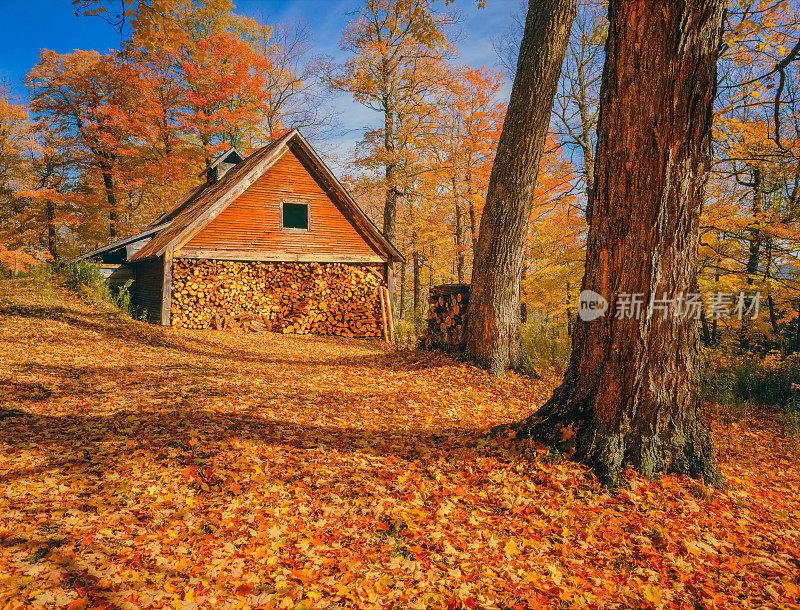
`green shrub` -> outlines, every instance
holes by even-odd
[[[800,388],[795,386],[791,390],[791,396],[784,407],[781,422],[787,435],[800,445]]]
[[[722,402],[737,402],[750,401],[755,404],[786,405],[792,396],[792,384],[800,383],[800,355],[794,354],[782,358],[778,352],[771,352],[762,357],[751,354],[736,355],[726,351],[705,349],[701,381],[701,391],[704,398],[716,399]]]
[[[782,410],[781,421],[788,435],[800,440],[800,354],[794,354],[784,357],[777,351],[769,352],[763,357],[752,354],[736,355],[731,350],[717,349],[704,349],[704,360],[701,379],[701,396],[712,401],[741,408],[746,412],[750,412],[754,406],[761,405],[779,406]]]
[[[74,290],[84,289],[86,294],[90,299],[111,303],[129,317],[136,317],[132,303],[130,290],[133,280],[128,280],[124,285],[117,289],[110,287],[97,266],[85,261],[71,261],[60,265],[58,270],[65,279],[68,286]]]
[[[417,344],[419,338],[419,334],[414,323],[414,320],[404,320],[400,319],[395,321],[394,328],[394,336],[396,346],[402,348],[414,348]]]
[[[558,376],[565,371],[570,359],[571,349],[571,338],[567,333],[566,325],[527,323],[521,325],[521,339],[523,354],[523,369],[530,369],[539,373],[543,371],[553,369]],[[521,372],[530,374],[529,370],[523,370]]]
[[[398,347],[413,348],[417,345],[420,337],[427,327],[427,318],[421,313],[415,314],[407,312],[407,319],[395,319],[394,330],[395,343]]]
[[[19,274],[20,276],[24,276],[32,278],[37,281],[47,281],[53,276],[53,266],[48,263],[38,265],[32,265],[26,266],[25,270]]]
[[[77,289],[81,286],[85,286],[92,289],[102,292],[109,289],[102,276],[98,267],[90,263],[83,261],[63,263],[59,268],[62,274],[65,278],[68,286],[73,289]]]

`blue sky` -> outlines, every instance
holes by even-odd
[[[0,75],[21,99],[25,99],[24,78],[36,61],[42,48],[64,53],[77,49],[94,49],[102,52],[119,45],[118,35],[109,25],[99,19],[75,16],[71,0],[0,0],[5,25],[0,41]],[[343,27],[353,18],[350,14],[359,6],[359,0],[234,0],[237,12],[270,23],[306,21],[314,34],[314,53],[342,57],[338,44]],[[497,58],[492,48],[491,37],[502,33],[511,21],[512,14],[520,10],[521,0],[488,0],[486,9],[477,9],[474,0],[457,0],[449,6],[461,12],[462,39],[458,42],[460,63],[497,68]],[[346,155],[364,130],[380,125],[380,116],[354,103],[346,95],[339,95],[333,101],[341,128],[330,136],[323,153]]]

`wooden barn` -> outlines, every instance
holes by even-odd
[[[133,279],[133,302],[154,323],[183,328],[226,328],[247,326],[274,331],[355,336],[379,336],[387,331],[388,295],[393,289],[393,265],[404,257],[370,220],[305,139],[296,129],[245,158],[232,148],[218,157],[204,173],[206,181],[185,195],[179,203],[138,234],[90,252],[81,257],[98,263],[113,284]]]

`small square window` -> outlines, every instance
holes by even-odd
[[[308,204],[302,203],[296,203],[284,202],[282,205],[282,229],[302,230],[307,231],[309,224]]]

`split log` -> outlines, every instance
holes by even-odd
[[[445,284],[431,288],[429,295],[429,301],[430,307],[427,314],[427,328],[420,340],[420,347],[429,349],[434,348],[442,348],[462,350],[464,346],[466,327],[466,317],[469,304],[469,284]]]

